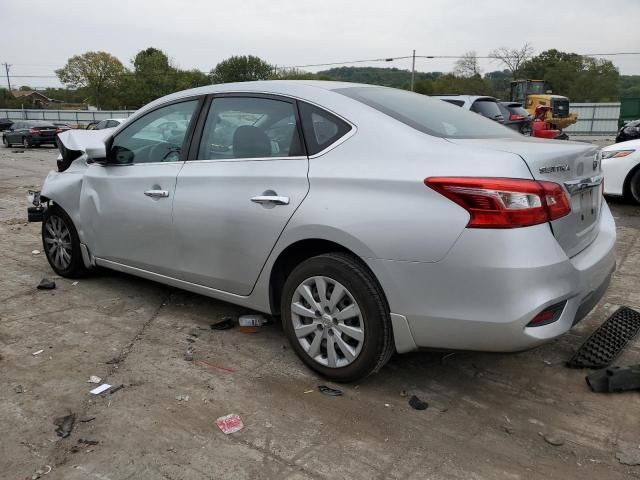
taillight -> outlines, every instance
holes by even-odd
[[[453,201],[469,212],[470,218],[467,228],[516,228],[540,224],[560,218],[570,213],[571,209],[567,195],[560,185],[552,182],[521,179],[478,177],[429,177],[424,180],[424,184]]]
[[[533,327],[547,325],[556,321],[560,318],[566,304],[566,300],[547,308],[536,315],[526,326],[529,327]]]
[[[63,130],[61,128],[57,128],[56,130],[56,134],[58,134],[62,132]]]
[[[509,118],[511,121],[515,121],[524,120],[525,118],[525,117],[521,115],[511,113]]]
[[[39,133],[39,130],[36,128],[30,128],[29,131],[31,133]]]

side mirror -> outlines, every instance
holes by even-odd
[[[104,144],[104,145],[87,147],[85,150],[87,157],[87,163],[95,163],[105,165],[107,162],[106,148]]]

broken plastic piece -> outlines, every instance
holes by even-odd
[[[32,253],[31,251],[32,255],[36,255],[40,254],[40,251],[36,249],[37,250],[33,250]]]
[[[230,414],[222,417],[219,417],[216,421],[217,426],[219,427],[222,432],[228,435],[240,431],[244,426],[242,420],[237,414]]]
[[[630,366],[620,367],[616,366],[603,369],[596,371],[585,377],[586,381],[594,393],[614,393],[640,389],[640,364]]]
[[[239,317],[238,322],[240,326],[245,327],[260,327],[268,322],[266,318],[262,315],[256,314],[249,314],[247,315],[243,315]]]
[[[214,330],[223,330],[232,329],[234,326],[234,322],[233,318],[229,317],[224,317],[222,320],[216,323],[210,325],[210,328]]]
[[[344,393],[340,390],[331,388],[324,385],[320,385],[319,387],[318,385],[318,391],[323,394],[325,395],[332,396],[340,396]]]
[[[51,280],[47,278],[43,278],[40,282],[37,287],[38,290],[51,290],[56,288],[56,286],[55,281]]]
[[[36,356],[42,353],[43,352],[42,348],[41,350],[36,351],[31,354],[34,356]]]
[[[106,391],[110,388],[111,388],[111,385],[107,384],[103,384],[91,390],[89,393],[94,395],[98,395]]]
[[[409,404],[413,409],[418,410],[424,410],[428,408],[428,403],[421,400],[415,395],[413,395],[409,400]]]
[[[71,413],[71,414],[61,417],[56,418],[53,423],[57,426],[56,431],[57,435],[63,438],[68,437],[73,429],[75,421],[75,414]]]
[[[89,383],[93,383],[98,384],[101,382],[101,378],[94,375],[92,375],[87,382]]]

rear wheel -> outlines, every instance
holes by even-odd
[[[28,148],[31,146],[27,138],[25,137],[23,137],[22,140],[22,144],[23,148],[27,149]]]
[[[48,208],[44,213],[42,227],[42,236],[43,246],[48,261],[53,270],[62,277],[75,278],[85,275],[88,271],[83,262],[79,239],[77,232],[69,216],[60,208],[54,205]]]
[[[3,135],[3,145],[7,148],[11,147],[10,146],[10,144],[6,136]]]
[[[353,256],[342,253],[330,253],[313,257],[301,263],[291,272],[284,285],[281,306],[284,328],[293,349],[306,365],[328,379],[339,382],[348,382],[357,380],[379,370],[388,360],[394,351],[392,332],[388,308],[381,289],[373,275]]]

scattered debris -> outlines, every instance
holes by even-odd
[[[59,437],[65,438],[69,436],[73,429],[76,417],[74,413],[61,417],[55,418],[53,423],[57,427],[55,431]]]
[[[562,446],[565,442],[560,438],[552,434],[545,434],[544,433],[543,438],[548,444],[555,446]]]
[[[408,395],[407,391],[403,390],[400,393],[400,397],[404,397],[403,398],[408,396]]]
[[[253,334],[258,332],[258,330],[256,327],[252,327],[240,326],[238,329],[239,332],[247,334]]]
[[[387,403],[386,403],[383,405],[387,408],[389,408],[391,405]]]
[[[33,250],[32,253],[31,251],[32,255],[39,255],[41,252],[40,251],[36,249],[37,250]]]
[[[594,393],[616,393],[620,392],[640,389],[640,364],[622,367],[616,366],[606,368],[593,372],[584,378]]]
[[[640,446],[637,448],[630,446],[615,454],[617,459],[621,464],[632,466],[636,466],[640,465]]]
[[[213,330],[225,330],[234,328],[235,324],[235,323],[232,317],[223,317],[219,322],[211,324],[210,327]]]
[[[44,465],[44,466],[37,469],[31,477],[31,480],[35,480],[39,479],[43,475],[47,475],[52,471],[52,467],[48,465]]]
[[[87,423],[92,421],[96,419],[96,417],[94,416],[89,416],[85,417],[82,417],[78,419],[78,422],[85,423]]]
[[[72,281],[72,286],[74,286],[78,285],[79,282],[78,281],[74,281],[73,283]]]
[[[13,150],[12,153],[25,153],[25,151],[23,150]]]
[[[312,393],[316,390],[310,389],[308,390],[307,390],[303,392],[305,394]]]
[[[187,337],[186,340],[190,343],[195,343],[196,339],[192,337]]]
[[[216,421],[217,426],[219,427],[222,432],[228,435],[240,431],[244,426],[242,420],[237,414],[230,414],[222,417],[219,417]]]
[[[175,396],[175,399],[178,401],[185,401],[185,402],[189,401],[189,395],[185,395],[179,394]]]
[[[80,450],[85,448],[89,446],[94,446],[99,444],[99,441],[95,440],[91,440],[79,438],[77,442],[77,445],[75,445],[69,450],[73,453],[78,453]],[[86,451],[91,451],[90,449]]]
[[[122,389],[125,387],[124,384],[122,384],[114,388],[110,391],[110,394],[113,394]]]
[[[20,394],[24,392],[24,387],[22,385],[18,385],[14,387],[14,392],[18,394]]]
[[[103,384],[91,390],[89,393],[93,395],[98,395],[106,391],[111,388],[111,385],[107,384]]]
[[[318,391],[323,394],[325,395],[332,396],[342,396],[343,394],[342,390],[334,389],[324,385],[320,385],[319,387],[318,385]]]
[[[55,281],[51,280],[47,278],[43,278],[37,286],[38,291],[39,290],[51,290],[56,288],[56,286]]]
[[[196,365],[200,365],[205,366],[209,368],[223,370],[231,373],[235,373],[237,371],[236,370],[230,367],[228,367],[211,363],[204,360],[198,360],[194,361],[195,366]]]
[[[238,322],[241,327],[259,327],[269,322],[263,315],[257,314],[250,314],[248,315],[243,315],[238,318]]]
[[[418,410],[424,410],[428,408],[428,403],[421,400],[415,395],[413,395],[409,400],[409,404],[413,409]]]
[[[186,351],[184,355],[184,360],[189,362],[193,361],[194,352],[195,352],[194,348],[191,346],[189,346]]]
[[[514,433],[514,429],[512,426],[508,425],[503,425],[502,428],[506,433],[511,435],[512,434]]]
[[[82,444],[90,446],[94,446],[99,444],[99,441],[95,440],[91,440],[79,438],[77,442],[78,444]]]
[[[109,364],[119,364],[122,360],[120,356],[119,356],[111,359],[104,363]]]
[[[198,328],[194,328],[190,330],[189,335],[193,337],[199,337],[200,333],[199,329]]]
[[[100,377],[93,375],[92,375],[87,382],[90,383],[98,384],[100,383],[102,379]]]
[[[42,350],[39,350],[35,352],[32,353],[33,356],[36,356],[42,353],[45,350],[40,349]]]

